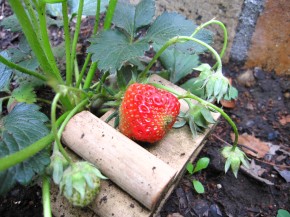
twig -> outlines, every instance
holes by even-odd
[[[283,168],[290,168],[290,166],[284,165],[278,165],[274,163],[268,162],[261,160],[260,160],[256,158],[254,158],[255,160],[269,165]]]
[[[249,147],[242,144],[239,144],[237,145],[245,148],[255,153],[255,154],[259,153],[257,151]],[[214,134],[213,135],[213,136],[222,142],[230,146],[232,146],[232,145],[221,138]]]
[[[290,166],[284,165],[278,165],[274,163],[268,162],[258,159],[254,157],[251,157],[255,160],[269,165],[274,166],[280,167],[283,168],[290,168]],[[212,134],[214,137],[226,144],[230,146],[232,145],[230,144],[221,138],[214,134]],[[258,153],[258,152],[244,145],[239,144],[239,146],[241,146],[247,149],[248,149],[256,154]]]

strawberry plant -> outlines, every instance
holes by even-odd
[[[112,108],[117,108],[110,118],[117,116],[120,110],[120,130],[126,135],[139,141],[155,142],[161,139],[172,126],[181,127],[188,122],[193,135],[202,132],[213,120],[210,111],[220,112],[233,128],[236,137],[233,146],[224,148],[223,155],[226,159],[226,172],[230,166],[236,175],[241,162],[246,165],[247,161],[244,154],[237,148],[238,134],[236,125],[222,109],[210,102],[237,98],[237,91],[222,74],[222,64],[221,59],[227,47],[227,30],[220,21],[211,20],[199,26],[179,14],[166,12],[154,19],[155,11],[155,4],[153,0],[142,0],[136,6],[115,0],[106,1],[78,0],[10,0],[9,3],[14,13],[0,24],[6,28],[19,33],[19,45],[0,52],[0,87],[1,94],[0,103],[1,113],[0,130],[1,134],[0,147],[0,194],[7,193],[16,183],[27,185],[37,176],[43,177],[43,194],[44,216],[50,216],[49,191],[49,176],[60,186],[60,190],[73,204],[81,206],[89,204],[99,190],[99,178],[105,178],[98,170],[88,163],[73,162],[61,143],[61,135],[68,121],[78,112],[88,109],[100,115]],[[81,65],[76,51],[83,15],[95,15],[95,23],[84,63]],[[185,95],[160,84],[148,84],[148,76],[155,72],[174,83],[180,83],[186,75],[190,74],[193,68],[200,72],[198,77],[187,81],[180,85],[188,90]],[[130,119],[127,115],[127,104],[131,100],[132,83],[141,83],[134,86],[144,87],[147,93],[151,89],[154,93],[147,99],[142,95],[134,94],[140,101],[141,111],[133,107],[135,117],[142,117],[141,124],[133,128],[135,119]],[[211,46],[213,35],[205,27],[212,24],[218,25],[224,30],[224,45],[219,55]],[[52,47],[47,26],[56,25],[62,28],[64,33],[64,42],[57,46]],[[199,62],[199,55],[206,52],[211,52],[217,61],[213,66]],[[53,100],[41,99],[36,92],[39,88],[53,90]],[[179,115],[180,122],[174,123],[179,112],[179,104],[177,100],[186,100],[189,108],[187,112]],[[149,117],[152,125],[141,129],[152,133],[146,133],[140,138],[136,133]],[[41,108],[44,102],[50,104],[50,118],[41,112]],[[162,70],[151,70],[157,60],[163,65]],[[101,12],[105,12],[103,29],[99,29]],[[155,101],[154,109],[145,105],[143,100]],[[152,58],[145,53],[153,50],[155,54]],[[194,104],[191,99],[197,100],[198,104]],[[96,71],[100,76],[95,80]],[[76,25],[71,29],[74,19]],[[195,96],[197,89],[200,94]],[[156,134],[153,133],[156,126]]]
[[[206,169],[209,163],[210,159],[206,157],[202,157],[204,158],[200,158],[196,163],[196,165],[193,165],[190,161],[186,166],[187,172],[191,175],[192,175],[204,169]],[[204,188],[201,182],[196,179],[193,179],[192,182],[193,186],[197,193],[201,194],[204,193]]]

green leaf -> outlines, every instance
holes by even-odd
[[[198,126],[202,128],[207,128],[208,126],[208,124],[206,120],[201,113],[201,110],[199,110],[198,113],[194,114],[194,123]]]
[[[216,122],[213,118],[212,114],[211,113],[208,109],[204,107],[204,108],[201,109],[201,112],[203,116],[206,120],[208,122],[214,124]]]
[[[231,159],[229,158],[228,157],[225,163],[225,172],[226,174],[229,169],[231,165]]]
[[[184,126],[186,124],[186,120],[182,119],[180,120],[175,122],[173,126],[173,128],[176,128],[174,129],[179,128],[180,128]]]
[[[32,103],[36,102],[36,95],[32,86],[30,85],[24,84],[26,85],[22,85],[12,91],[11,97],[17,101],[18,102],[24,102],[28,104],[32,104]]]
[[[61,17],[62,15],[62,3],[53,3],[51,4],[47,3],[46,6],[47,13],[53,16],[57,17]]]
[[[226,79],[222,79],[222,87],[217,97],[217,98],[218,103],[227,92],[229,85],[228,81]]]
[[[203,86],[204,82],[199,80],[197,79],[199,78],[192,78],[188,80],[183,84],[181,86],[182,88],[189,91],[191,93],[203,99],[207,98],[205,96],[205,92],[204,88],[200,88]]]
[[[158,45],[162,45],[171,38],[179,35],[186,36],[190,36],[194,31],[198,27],[192,21],[188,20],[182,15],[175,13],[171,13],[165,12],[157,18],[153,23],[149,29],[147,33],[146,37],[148,41],[152,41]],[[206,48],[194,42],[190,41],[189,42],[181,43],[176,44],[175,47],[179,50],[189,53],[201,53],[207,50]],[[210,31],[203,29],[198,32],[195,37],[209,44],[212,42],[212,35]]]
[[[189,119],[189,125],[191,132],[194,138],[195,137],[197,136],[197,127],[194,121],[193,115],[192,117],[190,114]]]
[[[277,217],[290,217],[290,213],[286,210],[282,209],[279,209],[278,212]]]
[[[155,1],[153,0],[142,0],[136,5],[135,12],[135,31],[140,28],[148,25],[151,23],[153,18],[155,14]]]
[[[206,84],[206,94],[209,99],[213,94],[214,92],[214,87],[216,80],[215,78],[210,78]]]
[[[221,79],[217,79],[215,83],[214,84],[214,96],[218,96],[218,95],[220,92],[223,86],[222,87],[223,83],[223,80]]]
[[[92,52],[92,59],[95,63],[97,60],[99,69],[103,71],[109,71],[113,73],[120,69],[123,64],[131,59],[136,57],[143,56],[145,51],[149,49],[149,45],[146,41],[142,40],[132,43],[128,39],[124,34],[117,30],[109,30],[102,32],[95,37],[91,39],[91,44],[89,48],[88,47],[88,52]]]
[[[188,164],[187,162],[186,168],[188,172],[188,173],[193,174],[193,171],[194,167],[192,163],[190,161]]]
[[[47,135],[49,131],[45,125],[48,119],[43,113],[39,112],[40,107],[34,104],[27,104],[21,103],[16,105],[12,111],[8,115],[1,119],[0,132],[1,132],[0,151],[0,157],[3,157],[21,150],[24,148],[37,141],[41,138]],[[34,175],[42,173],[50,162],[48,150],[43,150],[32,157],[17,165],[8,169],[8,170],[0,172],[0,183],[2,183],[0,186],[0,195],[6,192],[12,188],[17,182],[23,185],[27,184],[33,179]]]
[[[0,26],[2,26],[6,29],[8,29],[13,32],[17,32],[21,31],[21,27],[19,23],[15,14],[14,14],[10,16],[5,18],[0,22]]]
[[[145,26],[151,23],[152,19],[155,14],[155,4],[153,0],[142,0],[135,6],[131,4],[123,2],[118,2],[117,4],[112,22],[118,27],[124,29],[129,35],[131,39],[133,39],[138,28]]]
[[[28,43],[24,37],[22,37],[17,48],[12,48],[7,50],[9,54],[11,59],[14,63],[18,64],[23,67],[32,70],[36,70],[39,66],[37,59],[31,49]]]
[[[7,50],[12,61],[17,64],[25,68],[35,71],[39,68],[39,63],[36,57],[32,51],[29,45],[24,37],[22,37],[17,48],[12,48]],[[43,84],[43,82],[33,76],[28,75],[20,72],[19,71],[15,71],[15,78],[14,78],[18,84],[22,84],[23,85],[29,83],[29,85],[35,86],[39,86]]]
[[[201,77],[204,79],[206,79],[211,73],[211,66],[208,64],[202,64],[197,67],[193,69],[201,72],[202,72],[206,73]]]
[[[175,49],[169,49],[165,50],[160,57],[160,59],[164,67],[169,71],[170,71],[170,80],[172,83],[176,83],[187,75],[191,73],[193,68],[197,66],[199,63],[199,59],[197,55],[195,54],[191,55],[185,54],[178,50],[174,48]],[[158,47],[157,45],[154,47]],[[160,49],[159,47],[158,50]]]
[[[84,0],[83,15],[90,16],[94,16],[96,15],[97,1],[98,0]],[[71,14],[77,13],[79,4],[79,0],[69,0],[68,2],[71,8]],[[100,12],[104,12],[106,10],[106,6],[108,5],[109,0],[101,0],[101,3]]]
[[[193,171],[193,173],[195,173],[203,169],[207,168],[208,165],[210,161],[210,159],[206,157],[202,157],[204,158],[200,158],[197,162],[195,167]]]
[[[11,78],[12,74],[12,70],[5,65],[0,62],[0,92],[3,91],[9,91],[9,85]],[[10,59],[8,53],[6,51],[2,51],[1,53],[0,51],[0,55],[7,59]]]
[[[193,180],[193,184],[194,188],[195,189],[197,193],[201,194],[204,193],[204,188],[202,184],[202,183],[197,180]]]

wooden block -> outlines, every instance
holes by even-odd
[[[202,135],[200,135],[193,139],[189,128],[186,126],[179,129],[174,129],[169,132],[162,141],[155,145],[144,147],[137,146],[141,148],[155,156],[177,172],[174,178],[167,188],[161,200],[156,201],[155,206],[150,210],[140,203],[126,192],[121,189],[117,184],[110,181],[102,181],[100,194],[97,197],[95,201],[90,207],[91,211],[85,209],[81,209],[73,207],[62,197],[56,193],[56,189],[52,190],[52,197],[56,202],[52,203],[53,210],[55,210],[54,214],[56,217],[60,217],[64,212],[70,217],[83,216],[83,217],[96,215],[101,217],[116,216],[121,217],[125,216],[140,217],[156,216],[158,212],[175,187],[185,171],[185,167],[188,162],[194,160],[203,146],[206,137],[212,129],[213,125]],[[155,75],[150,78],[150,82],[158,82],[168,86],[170,86],[182,93],[186,93],[186,91]],[[181,110],[185,111],[187,108],[187,104],[183,101],[181,101]],[[214,119],[218,119],[220,115],[217,113],[213,113]],[[137,195],[140,190],[136,187],[134,190]],[[101,118],[104,120],[110,114],[107,114]],[[150,165],[151,172],[156,170]],[[99,157],[100,156],[95,156],[97,162]],[[86,132],[87,135],[92,133]],[[131,144],[131,140],[127,143]],[[106,174],[105,170],[101,170]],[[148,177],[149,182],[151,177]],[[88,152],[92,151],[90,148]],[[126,142],[129,141],[125,139]]]

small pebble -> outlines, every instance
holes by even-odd
[[[275,130],[275,132],[270,132],[268,135],[268,140],[275,140],[278,136],[278,134]]]
[[[264,73],[260,68],[256,67],[254,70],[254,77],[259,80],[261,80],[265,79],[265,74]]]
[[[246,126],[249,127],[253,127],[255,124],[256,123],[252,120],[250,120],[246,122]]]
[[[273,174],[272,175],[271,173],[271,177],[274,178],[277,176]]]
[[[222,188],[222,185],[221,184],[217,184],[217,188],[220,189]]]

